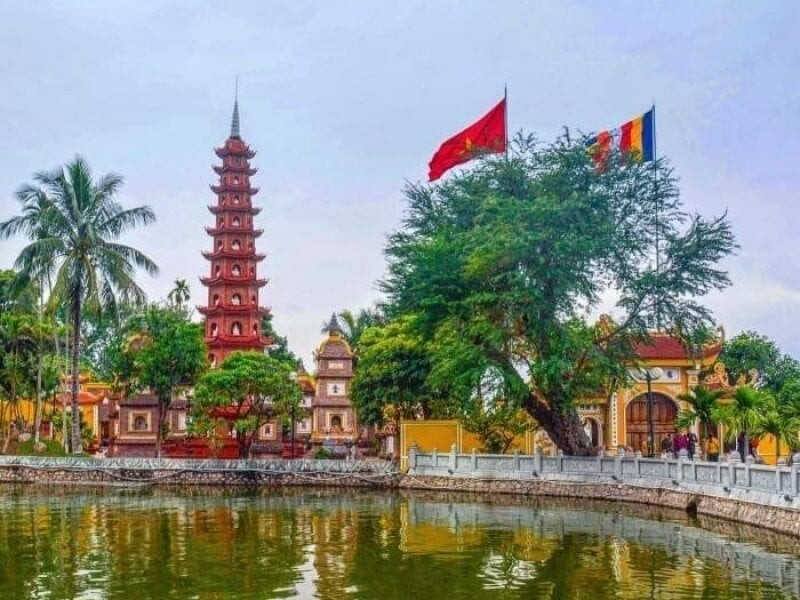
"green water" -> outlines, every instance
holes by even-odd
[[[492,500],[454,495],[300,491],[252,492],[151,492],[22,490],[0,487],[0,598],[94,599],[345,598],[405,599],[630,598],[792,598],[798,591],[800,572],[798,542],[717,521],[694,521],[681,514],[613,506],[506,498]]]

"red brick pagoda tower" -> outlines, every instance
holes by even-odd
[[[250,167],[249,160],[256,155],[240,137],[238,99],[234,105],[230,135],[222,147],[214,149],[223,166],[213,166],[214,171],[219,175],[219,183],[210,187],[217,196],[217,204],[208,207],[216,219],[215,226],[205,228],[213,240],[213,251],[202,253],[210,262],[210,275],[200,280],[208,289],[208,305],[197,309],[205,316],[205,340],[209,348],[209,360],[213,366],[218,364],[230,353],[237,350],[264,350],[272,341],[261,334],[261,317],[269,312],[259,304],[259,289],[267,284],[266,279],[257,279],[257,264],[264,259],[264,255],[256,253],[255,240],[264,232],[253,228],[253,217],[261,211],[252,205],[252,198],[259,190],[250,186],[250,178],[258,170]]]

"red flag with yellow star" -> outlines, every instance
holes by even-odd
[[[506,98],[502,99],[498,104],[479,120],[454,136],[443,142],[429,163],[429,181],[435,181],[451,168],[469,161],[481,154],[490,153],[500,153],[505,151],[507,143],[506,124]]]

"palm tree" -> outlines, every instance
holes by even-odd
[[[339,313],[338,317],[344,324],[341,331],[342,335],[348,342],[353,349],[356,350],[361,336],[366,329],[372,326],[381,324],[385,321],[381,312],[377,309],[360,309],[357,314],[349,310],[344,310]],[[322,330],[327,332],[327,329]]]
[[[760,437],[764,435],[770,435],[775,439],[776,453],[776,463],[781,459],[781,443],[791,447],[796,446],[797,440],[797,430],[792,428],[792,423],[784,418],[780,412],[777,403],[771,396],[758,429],[755,433]]]
[[[719,400],[725,392],[719,391],[713,391],[703,386],[696,386],[687,394],[678,395],[678,399],[690,406],[686,410],[682,410],[676,422],[677,429],[689,429],[699,422],[700,427],[699,446],[704,449],[704,440],[707,429],[716,425],[716,412],[719,406]]]
[[[23,215],[0,224],[0,239],[24,232],[32,241],[19,254],[16,263],[23,281],[41,281],[45,275],[55,274],[49,301],[51,307],[58,303],[66,304],[72,328],[71,365],[72,448],[74,453],[82,452],[78,399],[79,385],[80,336],[83,310],[116,312],[118,300],[144,302],[144,293],[134,280],[135,266],[153,274],[157,272],[157,266],[140,251],[115,241],[125,232],[139,225],[148,225],[156,219],[150,207],[123,208],[114,198],[123,181],[121,176],[111,173],[94,182],[89,165],[79,156],[71,162],[51,172],[41,172],[34,175],[34,183],[22,187],[16,197],[23,204]],[[31,204],[41,204],[41,209],[35,218],[26,219]]]
[[[185,279],[176,279],[174,283],[175,287],[168,293],[168,299],[180,307],[189,300],[191,292],[189,287]]]
[[[746,456],[750,435],[758,432],[761,427],[769,400],[769,395],[750,386],[740,386],[735,391],[728,404],[719,406],[714,412],[717,421],[727,427],[726,438],[730,441],[735,439],[739,434],[744,437],[744,448],[742,448],[742,457]]]

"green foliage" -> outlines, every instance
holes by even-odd
[[[189,321],[187,310],[170,303],[170,305],[150,305],[142,313],[132,316],[127,323],[124,333],[109,348],[110,373],[114,375],[116,381],[125,381],[131,390],[149,390],[159,399],[159,422],[163,424],[157,431],[157,452],[159,452],[164,435],[164,417],[178,391],[192,386],[208,367],[206,356],[207,348],[204,342],[202,325]]]
[[[386,324],[386,320],[379,308],[372,308],[370,309],[361,309],[356,313],[346,309],[338,313],[339,322],[342,327],[342,334],[356,354],[358,354],[361,336],[370,327]]]
[[[486,157],[473,168],[434,186],[410,185],[405,189],[410,208],[401,228],[388,243],[389,275],[382,286],[388,296],[388,317],[413,314],[416,335],[431,345],[436,371],[462,375],[468,384],[490,366],[506,384],[508,400],[525,409],[566,453],[586,453],[592,450],[573,403],[576,398],[600,395],[611,380],[626,382],[625,362],[633,359],[632,343],[645,337],[657,319],[665,328],[691,332],[711,325],[710,313],[696,298],[730,284],[727,274],[716,265],[736,247],[725,216],[709,219],[683,211],[674,176],[665,161],[659,161],[657,184],[650,164],[611,160],[605,172],[597,173],[581,141],[565,137],[548,146],[537,145],[532,139],[519,136],[510,157]],[[615,320],[607,327],[592,326],[584,320],[588,311],[596,308],[610,287],[616,294]],[[472,385],[457,385],[458,405],[468,405],[474,394]],[[657,238],[662,260],[657,274],[654,259]]]
[[[190,289],[185,279],[176,279],[174,288],[169,292],[167,297],[169,301],[181,307],[188,301],[191,295]]]
[[[740,386],[735,391],[729,403],[718,406],[714,413],[714,420],[726,426],[726,438],[730,441],[740,434],[750,437],[758,434],[762,427],[764,420],[764,416],[773,401],[772,397],[765,391],[756,389],[750,386]]]
[[[314,460],[326,460],[331,458],[331,455],[329,451],[322,447],[319,447],[315,452],[313,456]]]
[[[359,338],[359,363],[352,384],[351,398],[361,421],[368,424],[383,424],[388,409],[396,420],[446,415],[441,409],[443,397],[427,382],[432,368],[430,346],[414,331],[415,317],[411,315],[403,315],[385,325],[377,325],[367,328]]]
[[[481,451],[495,454],[507,452],[515,438],[534,428],[533,424],[529,416],[517,406],[503,398],[498,398],[491,401],[480,402],[478,401],[468,404],[459,419],[466,430],[477,435],[482,444]]]
[[[64,448],[62,444],[53,440],[40,440],[43,448],[40,452],[35,449],[35,443],[33,439],[29,440],[18,444],[16,450],[16,455],[23,456],[36,456],[55,457],[64,456],[65,454]]]
[[[701,444],[707,428],[716,424],[720,401],[725,392],[710,390],[703,386],[697,386],[688,393],[677,396],[688,408],[682,409],[676,421],[676,426],[680,429],[691,429],[696,423],[700,423],[700,438]]]
[[[301,402],[303,392],[295,380],[296,372],[292,365],[259,352],[233,352],[216,368],[207,372],[196,385],[192,410],[193,431],[210,437],[215,434],[216,424],[212,414],[214,410],[224,408],[233,411],[235,428],[238,434],[240,457],[246,457],[257,430],[274,416],[288,415],[294,407],[296,411]]]
[[[754,331],[745,331],[727,341],[720,355],[719,359],[727,368],[731,381],[737,381],[741,376],[748,377],[752,370],[757,371],[763,386],[773,392],[779,392],[786,383],[791,380],[800,380],[800,363],[793,358],[782,353],[776,343],[766,337]]]
[[[21,233],[31,241],[20,253],[14,265],[21,271],[15,284],[22,288],[46,281],[53,283],[48,304],[50,309],[64,308],[72,327],[72,349],[71,366],[73,415],[78,413],[78,383],[83,312],[98,314],[104,311],[116,312],[119,302],[143,302],[144,294],[133,278],[137,267],[153,274],[158,270],[151,260],[133,247],[119,243],[119,236],[139,226],[155,221],[154,213],[147,207],[125,209],[114,199],[123,181],[121,176],[112,173],[93,181],[91,169],[82,158],[76,157],[73,161],[50,172],[40,172],[34,175],[34,183],[23,185],[15,195],[23,213],[0,224],[0,240]],[[73,447],[80,447],[80,433],[76,423],[73,429]]]

